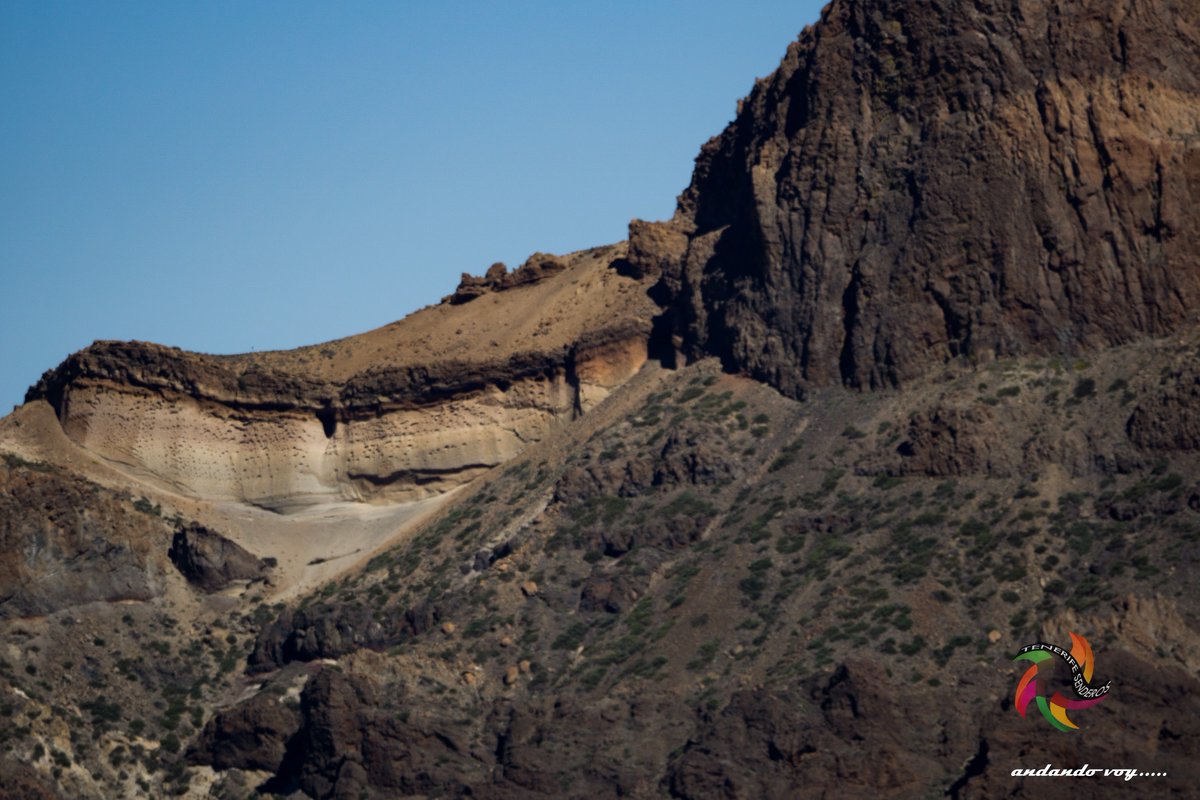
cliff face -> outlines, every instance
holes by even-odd
[[[537,263],[514,272],[525,279],[465,306],[450,302],[428,308],[384,328],[336,342],[297,350],[229,357],[208,356],[147,343],[100,342],[68,358],[30,390],[26,401],[48,401],[70,439],[132,474],[195,497],[247,501],[280,511],[323,500],[412,499],[451,488],[512,457],[551,428],[591,408],[644,364],[653,305],[642,286],[609,267],[620,250],[603,248],[556,259],[552,271]]]
[[[774,74],[758,83],[727,130],[706,144],[671,222],[631,225],[629,258],[635,272],[662,275],[659,290],[667,308],[662,330],[687,357],[716,353],[729,368],[770,382],[793,396],[812,385],[842,382],[859,388],[897,385],[950,358],[1078,352],[1175,331],[1186,323],[1200,295],[1200,224],[1190,211],[1200,199],[1200,5],[1188,2],[1089,0],[1069,3],[876,0],[832,2],[819,25],[805,31]]]
[[[119,496],[86,481],[39,464],[25,464],[9,456],[0,467],[0,620],[43,616],[76,605],[96,602],[149,601],[164,592],[166,570],[157,546],[160,526],[148,514],[138,512]]]

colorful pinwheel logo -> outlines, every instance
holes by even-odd
[[[1103,701],[1111,689],[1111,681],[1097,687],[1090,686],[1095,660],[1089,643],[1084,637],[1071,632],[1072,647],[1069,653],[1052,644],[1036,643],[1023,647],[1014,660],[1033,662],[1017,686],[1014,702],[1017,711],[1023,718],[1030,702],[1035,700],[1045,719],[1052,725],[1060,730],[1066,731],[1079,728],[1067,716],[1067,711],[1090,707]],[[1079,699],[1069,700],[1057,691],[1048,700],[1039,687],[1039,668],[1056,656],[1063,660],[1071,669],[1074,692]]]

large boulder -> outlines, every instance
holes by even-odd
[[[236,581],[262,579],[269,573],[269,567],[266,561],[258,558],[231,540],[197,523],[193,522],[177,527],[168,555],[172,562],[188,581],[206,592],[219,591]]]

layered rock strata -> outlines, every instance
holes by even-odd
[[[70,439],[137,476],[183,494],[210,499],[247,501],[280,512],[327,500],[409,500],[445,491],[510,458],[549,429],[586,411],[636,372],[645,361],[651,305],[642,286],[609,268],[611,248],[553,260],[557,267],[505,288],[503,302],[433,306],[386,328],[328,345],[288,352],[230,357],[207,356],[142,342],[99,342],[70,357],[31,388],[26,401],[49,401]],[[590,312],[557,325],[583,292],[589,296]]]

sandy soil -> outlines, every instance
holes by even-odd
[[[238,370],[266,369],[293,372],[336,382],[345,380],[365,369],[455,361],[474,362],[503,359],[522,352],[553,352],[569,346],[585,333],[650,319],[657,310],[640,281],[619,275],[610,265],[625,254],[624,243],[563,255],[568,269],[533,284],[487,294],[461,305],[440,304],[427,306],[400,320],[361,334],[297,349],[225,356],[208,356]]]
[[[403,540],[419,522],[446,502],[455,492],[449,492],[439,496],[409,503],[386,505],[338,502],[315,505],[293,514],[282,515],[240,503],[218,503],[207,516],[209,523],[259,557],[273,557],[279,560],[272,577],[273,586],[263,594],[263,599],[273,602],[289,600],[366,562],[374,554]]]
[[[167,486],[95,456],[66,437],[47,403],[41,402],[24,406],[0,422],[0,451],[32,461],[51,463],[133,498],[144,497],[161,506],[164,517],[177,513],[187,519],[194,519],[222,533],[259,557],[275,557],[279,562],[267,591],[258,585],[233,591],[258,593],[271,602],[290,599],[367,561],[372,555],[400,541],[422,520],[454,495],[454,491],[412,502],[396,503],[325,502],[311,505],[289,514],[281,514],[236,501],[212,502],[170,491]],[[170,543],[166,536],[161,546],[164,554]]]

